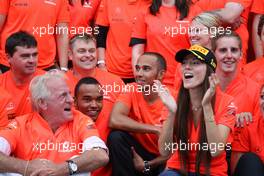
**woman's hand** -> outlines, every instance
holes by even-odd
[[[208,105],[210,104],[213,97],[215,95],[216,87],[219,83],[220,82],[215,73],[212,73],[211,76],[210,75],[208,79],[209,79],[210,86],[208,90],[206,92],[203,98],[202,102],[202,106]]]
[[[161,99],[161,100],[166,107],[167,107],[170,112],[175,114],[177,109],[177,105],[175,100],[173,96],[170,93],[168,89],[168,87],[167,89],[164,85],[163,86],[159,80],[154,80],[154,85],[152,86],[156,86],[156,90],[158,91],[158,94]]]

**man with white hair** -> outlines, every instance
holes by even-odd
[[[64,76],[61,72],[52,70],[41,76],[35,77],[31,82],[30,87],[31,99],[34,109],[33,113],[18,117],[9,123],[6,129],[0,131],[0,173],[18,173],[24,175],[72,175],[92,171],[104,165],[108,162],[107,148],[102,140],[98,136],[98,132],[92,120],[81,113],[73,109],[73,99],[71,95]],[[15,156],[10,157],[9,155]]]

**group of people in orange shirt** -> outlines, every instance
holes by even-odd
[[[264,46],[264,2],[257,0],[152,0],[42,0],[1,0],[0,6],[0,175],[67,175],[120,176],[151,175],[155,176],[202,175],[222,176],[229,175],[264,175],[264,153],[262,149],[264,109],[264,70],[262,66]],[[256,61],[246,64],[249,37],[248,26],[249,13],[254,14],[252,26],[252,38]]]

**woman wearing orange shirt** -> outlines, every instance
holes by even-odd
[[[181,49],[186,48],[190,46],[188,39],[188,29],[190,21],[194,16],[201,12],[200,8],[192,3],[192,1],[182,0],[153,0],[151,5],[148,10],[144,13],[138,15],[135,21],[131,38],[130,42],[130,46],[132,46],[132,69],[136,63],[138,58],[144,51],[157,52],[164,56],[166,60],[168,67],[163,81],[167,86],[172,86],[174,82],[175,72],[177,68],[177,63],[174,59],[174,54]]]
[[[208,49],[198,45],[193,45],[190,49],[180,50],[176,55],[176,60],[182,64],[181,71],[183,76],[183,81],[178,95],[177,104],[167,90],[158,92],[169,111],[169,114],[164,124],[159,140],[159,148],[161,155],[165,156],[172,155],[167,163],[167,170],[163,172],[160,176],[196,175],[227,176],[227,164],[225,158],[225,149],[226,145],[229,141],[229,135],[233,128],[235,121],[235,107],[233,103],[233,98],[223,93],[217,86],[219,82],[215,74],[216,62],[214,54]]]
[[[92,24],[98,7],[100,2],[100,0],[69,0],[70,21],[69,27],[70,31],[70,36],[72,36],[76,34],[85,33],[93,34],[94,33],[98,33],[98,29],[94,28],[92,28]]]

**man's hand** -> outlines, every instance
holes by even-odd
[[[236,115],[236,127],[240,127],[242,128],[244,127],[244,123],[246,123],[248,126],[250,121],[251,124],[253,121],[253,117],[251,113],[252,112],[243,112]]]
[[[131,148],[133,155],[133,160],[134,166],[137,171],[142,172],[144,171],[144,161],[139,154],[135,151],[134,147],[131,147]]]
[[[25,174],[25,175],[36,176],[61,176],[65,175],[65,170],[63,169],[67,168],[67,164],[66,162],[60,165],[56,164],[55,164],[51,161],[44,159],[36,159],[31,161],[30,161],[28,165],[27,171]],[[68,173],[67,169],[66,172]]]

